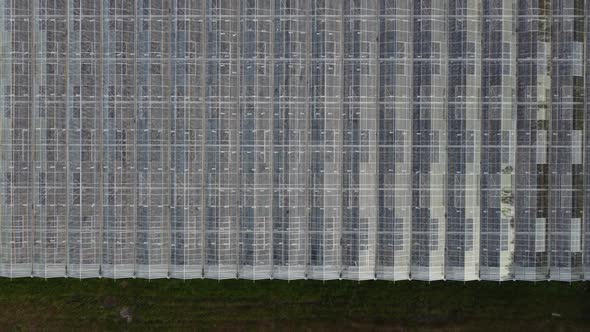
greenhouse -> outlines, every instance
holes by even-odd
[[[590,83],[590,0],[0,0],[0,277],[283,279],[431,280],[590,280],[590,131]]]

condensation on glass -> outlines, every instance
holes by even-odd
[[[516,111],[516,2],[486,1],[483,3],[482,24],[482,46],[481,155],[480,183],[481,187],[480,251],[480,278],[487,280],[508,280],[513,278],[515,212],[514,208],[516,123],[514,119]]]
[[[517,45],[517,131],[515,212],[516,216],[515,231],[515,278],[526,280],[539,280],[548,278],[549,250],[548,242],[549,208],[549,156],[550,128],[551,94],[551,2],[546,0],[540,1],[526,0],[518,2]]]
[[[447,33],[448,19],[448,1],[417,0],[413,2],[413,40],[412,127],[412,208],[411,241],[411,278],[422,280],[442,280],[445,275],[445,252],[446,206],[447,156],[447,62],[449,33]]]

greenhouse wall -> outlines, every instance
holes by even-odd
[[[590,50],[590,2],[579,0],[141,0],[0,0],[0,277],[281,279],[422,280],[590,280],[590,142],[588,109]]]

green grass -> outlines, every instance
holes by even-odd
[[[0,330],[33,330],[40,329],[63,330],[192,330],[196,328],[216,330],[231,329],[254,330],[392,330],[485,330],[493,331],[512,330],[536,331],[541,330],[590,330],[590,283],[529,282],[506,282],[501,284],[492,282],[400,282],[372,281],[368,282],[332,281],[328,282],[310,281],[289,282],[274,280],[257,281],[235,280],[218,281],[210,280],[160,280],[52,279],[0,279]],[[122,310],[130,313],[132,319],[129,323],[121,315]]]

